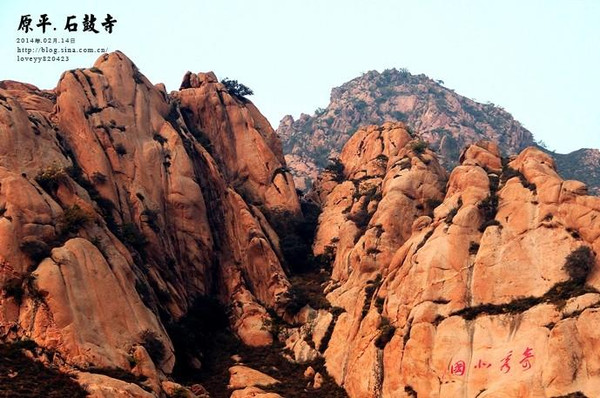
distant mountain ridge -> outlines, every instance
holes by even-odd
[[[567,179],[579,180],[587,184],[589,189],[590,194],[600,195],[600,149],[583,148],[567,154],[562,154],[545,150],[548,153],[556,160],[557,167],[563,177]]]
[[[405,69],[389,69],[382,72],[370,71],[332,90],[329,105],[324,109],[317,109],[313,115],[302,114],[298,120],[287,114],[281,121],[277,131],[281,138],[286,161],[294,175],[296,186],[302,189],[310,188],[319,171],[327,165],[330,157],[336,157],[343,146],[359,127],[373,124],[377,125],[390,121],[403,121],[437,152],[441,163],[447,168],[451,168],[457,164],[460,151],[467,145],[482,140],[497,142],[502,152],[507,155],[514,154],[529,146],[536,145],[533,135],[501,107],[490,103],[483,104],[463,96],[444,86],[442,81],[432,79],[423,74],[413,75]],[[587,171],[595,158],[588,151],[586,157],[580,154],[556,155],[560,171],[568,178],[575,177],[585,182],[597,191],[600,181],[596,178],[586,178],[593,174]]]

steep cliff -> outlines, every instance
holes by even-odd
[[[164,393],[176,359],[169,330],[202,299],[215,296],[227,311],[229,323],[242,341],[251,346],[269,345],[273,340],[270,330],[271,314],[284,315],[290,285],[283,270],[278,238],[266,219],[278,211],[300,217],[299,201],[273,130],[248,99],[233,96],[212,74],[186,74],[182,90],[167,95],[163,85],[152,85],[122,52],[102,55],[92,68],[64,72],[55,90],[42,91],[30,85],[13,82],[0,82],[0,258],[3,293],[0,299],[0,336],[4,341],[29,340],[53,355],[50,363],[70,372],[76,370],[80,382],[97,396],[132,393],[136,396]],[[130,374],[148,379],[142,384],[114,374]],[[201,358],[191,356],[186,366],[200,366]]]
[[[317,183],[316,193],[323,206],[314,248],[315,254],[329,256],[332,264],[332,279],[325,290],[332,306],[340,308],[331,328],[331,335],[324,353],[327,369],[352,397],[451,397],[521,397],[562,396],[579,391],[589,397],[599,395],[598,365],[594,348],[599,335],[594,325],[600,318],[600,276],[596,254],[600,248],[600,198],[587,196],[584,183],[560,179],[553,158],[532,147],[509,159],[500,158],[498,145],[487,142],[469,146],[460,156],[460,163],[448,177],[433,153],[400,123],[360,129],[341,150],[339,168],[326,171]]]
[[[459,165],[448,173],[447,135],[421,125],[417,134],[404,123],[390,122],[357,130],[317,179],[314,189],[300,203],[276,134],[250,100],[230,91],[211,73],[186,73],[179,90],[168,94],[162,84],[153,85],[124,54],[117,52],[101,56],[92,68],[64,72],[55,90],[40,90],[30,84],[0,81],[0,353],[9,360],[0,364],[0,393],[108,397],[374,397],[478,397],[599,396],[600,368],[595,350],[600,309],[600,278],[596,254],[600,248],[600,198],[588,196],[586,184],[560,179],[553,158],[532,146],[509,158],[501,157],[501,146],[517,152],[531,136],[514,121],[498,126],[504,133],[490,134],[492,120],[472,122],[470,139],[477,140],[481,128],[500,142],[481,141],[456,154]],[[594,151],[581,156],[594,164]],[[467,121],[472,114],[456,111]],[[442,122],[431,115],[432,126]]]

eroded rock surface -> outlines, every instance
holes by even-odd
[[[319,179],[316,192],[324,207],[314,248],[315,254],[330,254],[334,273],[326,295],[332,305],[346,310],[338,317],[324,356],[328,371],[351,397],[409,397],[490,396],[523,397],[560,396],[579,391],[591,398],[599,394],[594,345],[597,338],[594,326],[600,313],[598,260],[595,255],[600,249],[600,199],[586,195],[584,184],[560,179],[551,156],[531,147],[511,159],[502,160],[497,146],[487,142],[471,146],[461,154],[461,163],[447,179],[432,152],[417,145],[401,125],[387,125],[358,130],[341,152],[342,174],[327,172]],[[359,189],[370,182],[374,196],[368,202]],[[359,209],[366,209],[364,220],[355,217]]]
[[[42,91],[30,85],[14,82],[0,82],[0,262],[4,290],[0,307],[0,333],[4,339],[29,338],[48,350],[55,350],[64,367],[117,369],[146,377],[145,386],[158,395],[162,390],[161,381],[172,372],[175,360],[173,344],[165,328],[186,314],[199,297],[214,296],[229,310],[231,327],[247,345],[266,345],[272,342],[268,309],[280,314],[285,310],[289,283],[282,268],[277,236],[267,220],[275,214],[299,215],[299,201],[274,131],[250,101],[230,95],[212,74],[186,75],[183,82],[195,81],[189,87],[168,95],[162,85],[152,85],[124,54],[117,52],[101,56],[92,68],[67,71],[61,77],[56,90]],[[110,388],[92,388],[97,396],[109,396],[121,386],[116,380]],[[86,384],[101,384],[96,376],[84,376]],[[137,387],[122,387],[123,393],[137,395]]]
[[[102,55],[92,68],[66,71],[53,91],[15,82],[0,82],[0,339],[24,346],[33,360],[75,375],[94,397],[207,396],[202,385],[181,386],[171,378],[177,365],[199,373],[208,359],[196,351],[202,325],[220,322],[221,315],[237,339],[219,338],[240,352],[221,352],[227,381],[215,377],[212,387],[234,397],[273,397],[294,394],[340,397],[345,395],[330,376],[352,397],[518,397],[565,396],[578,391],[588,397],[600,396],[600,364],[596,354],[600,305],[600,275],[596,254],[600,249],[600,198],[589,196],[586,184],[558,176],[554,159],[532,146],[506,160],[500,156],[507,139],[518,148],[518,128],[498,143],[482,142],[467,147],[458,155],[459,165],[448,174],[429,144],[400,122],[358,129],[339,153],[339,159],[323,172],[309,198],[322,207],[313,247],[315,258],[301,259],[299,236],[281,236],[299,226],[301,208],[276,135],[250,101],[229,92],[212,73],[185,74],[180,91],[167,94],[162,85],[152,85],[121,52]],[[322,267],[288,279],[294,261],[312,262]],[[284,264],[283,253],[299,255]]]

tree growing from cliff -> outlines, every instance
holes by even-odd
[[[246,96],[254,94],[252,90],[248,87],[241,83],[236,80],[232,80],[225,78],[220,81],[225,87],[230,94],[239,98],[243,98]]]

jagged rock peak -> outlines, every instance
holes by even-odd
[[[207,83],[218,83],[218,80],[214,72],[202,73],[197,73],[195,74],[189,71],[184,75],[180,88],[180,89],[195,88],[199,88],[202,84]]]
[[[299,216],[299,202],[273,130],[252,103],[231,97],[212,74],[189,75],[203,84],[168,95],[161,84],[153,85],[121,51],[100,56],[92,68],[63,72],[55,90],[42,91],[28,84],[0,81],[0,255],[2,291],[0,298],[0,337],[5,341],[29,339],[39,346],[38,353],[54,352],[54,361],[67,371],[78,370],[78,380],[98,397],[128,394],[141,397],[149,395],[140,386],[111,377],[96,374],[103,368],[146,378],[146,382],[132,380],[161,397],[167,389],[176,358],[181,364],[197,368],[202,352],[194,351],[172,331],[212,297],[228,310],[226,322],[243,342],[253,346],[268,345],[274,340],[270,331],[271,313],[283,315],[289,300],[289,282],[283,268],[279,240],[269,221],[281,213]]]

